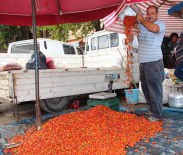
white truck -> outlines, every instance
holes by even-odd
[[[38,37],[37,42],[40,48],[40,51],[47,57],[52,57],[57,68],[75,68],[84,67],[83,52],[80,48],[70,44],[55,40],[53,40],[45,38],[39,38]],[[12,62],[16,62],[19,63],[24,69],[27,62],[30,58],[31,56],[34,52],[34,44],[32,39],[28,40],[26,40],[13,42],[9,44],[7,53],[0,53],[0,63]]]
[[[95,32],[91,34],[88,35],[86,39],[86,44],[85,49],[86,49],[84,57],[84,63],[87,68],[94,68],[107,67],[105,68],[112,67],[119,67],[126,68],[127,60],[127,48],[125,44],[125,38],[126,38],[125,34],[116,33],[103,30],[104,31]],[[133,76],[133,82],[138,84],[139,80],[139,65],[137,49],[138,49],[138,41],[137,36],[134,36],[134,39],[132,43],[133,50],[131,54],[133,58],[132,70]]]
[[[127,81],[126,67],[125,63],[126,59],[125,52],[126,52],[125,47],[121,49],[120,44],[123,44],[122,39],[120,34],[117,38],[119,46],[113,46],[111,42],[111,36],[116,35],[116,33],[108,32],[104,33],[110,38],[104,41],[109,43],[107,51],[98,49],[99,45],[96,44],[96,49],[99,51],[97,52],[90,53],[90,51],[81,56],[81,63],[84,59],[84,68],[80,67],[74,68],[66,68],[64,67],[62,68],[42,70],[39,71],[39,87],[40,93],[41,107],[45,110],[49,112],[53,112],[60,111],[64,109],[68,106],[70,98],[73,96],[98,92],[108,91],[109,87],[109,81],[105,80],[106,75],[118,75],[113,85],[112,90],[119,89],[129,88]],[[35,70],[27,70],[23,69],[23,70],[0,72],[0,102],[5,101],[11,103],[15,105],[23,102],[30,101],[35,101]],[[133,74],[133,83],[139,82],[138,65],[132,66]],[[112,61],[113,56],[122,60],[124,60],[119,63],[122,65],[106,65]],[[90,49],[92,45],[90,41],[92,37],[88,36],[87,48]],[[138,60],[138,55],[134,51],[134,65]],[[101,60],[107,60],[107,63],[105,63]],[[4,54],[0,55],[0,59],[1,59]],[[70,62],[70,57],[67,62]],[[112,55],[115,53],[117,55]],[[100,34],[103,36],[103,33]]]

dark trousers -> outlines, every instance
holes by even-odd
[[[158,118],[162,118],[162,114],[163,98],[163,88],[162,83],[164,79],[164,69],[163,60],[159,60],[159,61],[150,62],[146,63],[141,63],[140,66],[140,77],[142,90],[148,103],[150,107],[150,111],[152,112],[154,116]]]
[[[183,81],[183,61],[177,64],[175,69],[174,74],[179,80]]]

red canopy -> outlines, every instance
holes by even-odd
[[[89,0],[36,0],[36,25],[40,26],[47,25],[53,25],[58,24],[69,23],[84,22],[94,20],[101,19],[108,15],[109,14],[118,7],[123,0]],[[32,7],[31,0],[0,0],[0,24],[8,25],[21,26],[28,26],[32,25]]]
[[[157,6],[159,9],[159,15],[158,19],[164,22],[166,26],[166,31],[165,35],[168,36],[173,32],[176,32],[180,34],[183,30],[183,20],[172,16],[168,15],[167,10],[173,6],[181,2],[183,0],[167,0],[169,1],[163,0],[141,0],[141,3],[140,0],[135,0],[131,1],[124,1],[118,9],[114,11],[109,15],[104,18],[105,29],[109,31],[124,33],[124,28],[123,23],[119,18],[119,14],[128,6],[130,6],[139,12],[141,12],[145,17],[146,13],[146,10],[148,6],[153,5]],[[137,34],[139,32],[136,30],[132,31]]]
[[[36,60],[35,79],[36,105],[35,103],[36,110],[37,126],[39,130],[41,123],[40,103],[39,100],[39,78],[38,57],[37,46],[36,29],[36,25],[42,26],[45,25],[51,25],[67,23],[84,22],[94,20],[101,19],[109,14],[118,7],[123,0],[0,0],[0,24],[8,25],[21,26],[33,26],[34,40],[34,46],[35,52],[34,52]]]

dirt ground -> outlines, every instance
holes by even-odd
[[[2,115],[0,117],[0,125],[10,124],[10,123],[23,120],[27,118],[35,117],[35,111],[34,102],[30,102],[22,103],[17,105],[18,111],[18,116],[16,115],[16,111],[14,106],[12,104],[3,102],[0,101],[0,112],[2,112]],[[121,107],[122,109],[120,110],[125,110],[131,108],[133,111],[133,108],[146,108],[148,107],[147,104],[137,104],[133,107],[134,106],[129,106],[126,102],[125,96],[124,93],[118,92],[118,93],[117,97],[119,98]],[[87,105],[88,96],[86,95],[87,96],[78,97],[80,101],[80,106],[83,106]],[[41,111],[42,115],[47,114],[49,114],[48,113],[41,109]]]

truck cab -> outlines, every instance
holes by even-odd
[[[125,44],[126,35],[121,33],[110,32],[105,30],[96,32],[93,33],[88,35],[86,39],[85,53],[84,58],[85,56],[85,66],[88,68],[100,68],[119,67],[126,68],[127,60],[127,47]],[[134,83],[138,83],[140,80],[139,75],[139,71],[138,50],[138,40],[137,36],[134,36],[132,43],[133,51],[132,49],[131,53],[133,60],[132,69],[133,79]]]
[[[127,51],[125,43],[125,38],[126,38],[125,34],[111,32],[104,30],[102,31],[95,32],[93,33],[88,35],[86,41],[86,45],[85,50],[86,48],[85,55],[85,65],[89,68],[109,67],[121,67],[126,66],[125,63],[126,63]],[[138,47],[138,41],[136,36],[135,35],[134,40],[132,43],[132,45],[136,50]]]

